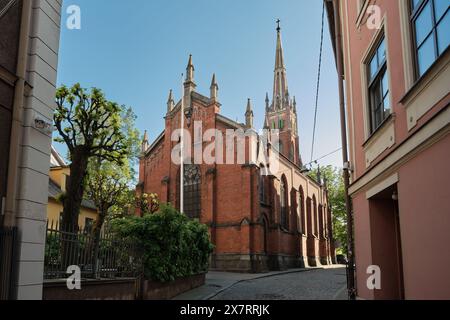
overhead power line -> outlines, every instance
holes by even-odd
[[[342,146],[341,148],[335,150],[315,160],[313,160],[309,163],[305,164],[305,166],[308,166],[314,163],[316,163],[321,160],[330,156],[342,150]]]
[[[318,103],[319,99],[320,83],[321,72],[322,54],[323,49],[324,29],[325,7],[325,1],[323,1],[322,11],[321,32],[320,48],[319,55],[318,73],[317,80],[316,88],[315,107],[314,121],[313,130],[313,134],[311,152],[311,162],[313,162],[314,152],[315,138],[317,121]]]
[[[0,10],[0,19],[3,18],[3,17],[7,12],[16,2],[16,0],[10,0],[5,6],[4,8]]]

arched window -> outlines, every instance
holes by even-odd
[[[313,210],[312,215],[313,213],[314,229],[314,233],[317,237],[319,235],[318,224],[318,214],[317,201],[315,195],[313,195],[313,201],[312,199],[313,205]]]
[[[259,183],[258,185],[259,189],[259,198],[261,203],[265,203],[266,200],[265,195],[266,191],[265,190],[265,182],[266,170],[265,166],[261,164],[260,166]]]
[[[305,203],[304,192],[302,186],[300,186],[299,191],[299,216],[300,214],[299,221],[299,232],[303,234],[306,234],[305,221]]]
[[[193,218],[200,218],[201,210],[201,174],[200,167],[197,165],[186,164],[184,167],[184,212],[188,217]],[[179,180],[178,178],[177,189],[177,196],[178,208],[180,203],[179,186]]]
[[[289,219],[287,206],[288,200],[288,193],[286,179],[283,174],[280,186],[280,203],[281,215],[280,220],[282,228],[283,228],[288,231],[289,226],[288,219]]]

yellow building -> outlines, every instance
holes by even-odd
[[[52,145],[51,153],[51,157],[49,177],[48,194],[47,217],[50,226],[53,222],[55,226],[57,222],[60,225],[63,209],[62,203],[57,200],[60,194],[66,191],[66,181],[70,174],[70,169],[63,159]],[[83,200],[79,216],[78,224],[80,228],[84,228],[88,231],[93,225],[98,216],[97,210],[92,200]]]

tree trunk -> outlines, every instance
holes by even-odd
[[[93,250],[90,251],[93,253],[93,260],[94,262],[93,267],[94,277],[99,279],[100,275],[101,274],[97,272],[99,259],[100,245],[101,230],[103,226],[107,214],[109,210],[109,206],[105,205],[101,205],[98,209],[98,218],[95,223],[95,225],[92,231],[93,239]]]
[[[63,221],[63,225],[64,229],[78,230],[78,219],[84,192],[84,179],[87,172],[88,158],[88,153],[80,147],[77,147],[72,154],[72,162],[70,166],[70,177],[68,182],[66,185],[66,196],[64,200]]]
[[[77,147],[72,154],[72,162],[70,166],[70,175],[66,184],[66,194],[63,203],[63,211],[61,229],[64,233],[62,239],[62,259],[64,267],[72,265],[77,261],[78,251],[77,239],[78,227],[78,221],[84,190],[84,179],[86,175],[89,155],[82,147]]]

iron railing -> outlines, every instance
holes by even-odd
[[[71,232],[62,230],[58,224],[51,223],[50,226],[47,222],[47,231],[45,253],[44,279],[63,279],[68,277],[67,270],[69,266],[79,266],[82,279],[111,279],[137,277],[141,275],[142,271],[142,265],[141,252],[135,244],[129,241],[123,239],[119,239],[113,232],[107,231],[102,231],[98,240],[90,230],[80,229]]]
[[[16,227],[7,228],[3,227],[0,227],[0,300],[12,300],[16,299],[16,281],[18,240],[17,232],[18,232]]]

